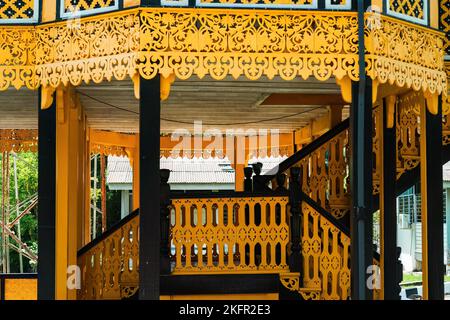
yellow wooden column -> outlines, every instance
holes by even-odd
[[[83,224],[82,237],[83,241],[83,245],[85,245],[91,241],[91,212],[90,207],[91,201],[90,197],[91,179],[91,164],[90,155],[91,157],[90,149],[91,151],[90,144],[90,130],[86,129],[85,133],[84,146],[85,147],[84,154],[84,173],[83,171],[84,179],[83,183],[84,187],[84,197],[83,201],[84,203]]]
[[[431,0],[429,3],[429,9],[430,25],[432,28],[439,29],[439,2],[441,1],[435,0]]]
[[[244,167],[248,166],[249,155],[249,151],[246,146],[248,138],[246,137],[240,137],[234,136],[234,153],[232,165],[235,171],[235,191],[244,191]],[[244,157],[241,156],[242,152],[244,152]]]
[[[57,2],[53,0],[42,0],[41,4],[42,8],[41,15],[41,21],[43,22],[47,22],[54,21],[56,18],[56,4]]]
[[[56,211],[55,276],[55,296],[56,300],[76,299],[76,288],[69,290],[67,285],[68,267],[77,265],[77,250],[80,243],[78,239],[80,223],[79,217],[84,210],[83,197],[83,160],[84,148],[85,118],[82,108],[72,88],[57,88],[56,116]]]

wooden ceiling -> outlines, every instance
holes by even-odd
[[[169,133],[177,129],[192,130],[194,121],[201,121],[203,130],[215,128],[225,131],[227,129],[278,129],[283,132],[301,128],[306,125],[313,119],[326,113],[326,106],[333,104],[342,104],[339,94],[339,89],[333,80],[326,82],[296,80],[286,81],[280,79],[252,81],[243,79],[235,80],[230,78],[220,81],[205,78],[201,80],[195,78],[185,81],[177,80],[172,86],[169,98],[162,103],[161,118],[161,129],[163,133]],[[110,130],[122,132],[136,132],[138,128],[138,100],[134,98],[133,86],[131,80],[106,82],[98,84],[83,85],[77,88],[82,104],[86,110],[89,126],[95,129]],[[10,89],[0,93],[0,128],[37,128],[37,93],[29,90],[20,90]],[[315,99],[302,98],[304,94],[309,94]]]

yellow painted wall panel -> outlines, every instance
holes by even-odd
[[[37,300],[37,279],[5,279],[5,300]]]

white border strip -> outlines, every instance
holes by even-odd
[[[18,18],[10,19],[0,19],[0,24],[19,24],[30,23],[34,23],[38,22],[39,12],[39,4],[40,0],[34,0],[33,13],[33,17],[31,18],[22,19]]]
[[[161,0],[161,6],[176,7],[184,6],[183,7],[190,5],[189,4],[189,0],[178,0],[180,1],[174,0]]]
[[[291,8],[300,9],[318,9],[318,0],[313,0],[311,4],[253,4],[231,3],[206,3],[201,0],[196,0],[196,7],[217,7],[240,8],[262,8],[283,9],[287,9]]]
[[[74,12],[76,13],[70,12],[65,12],[65,3],[64,5],[65,0],[60,0],[60,18],[66,18],[68,19],[73,18],[77,18],[88,15],[102,13],[113,11],[118,9],[119,7],[119,0],[115,0],[115,4],[112,6],[105,7],[86,10],[81,10]]]
[[[328,10],[350,10],[352,7],[352,0],[346,0],[346,3],[344,4],[332,4],[331,1],[333,0],[326,0],[325,4],[325,8]]]
[[[390,2],[391,1],[387,0],[385,1],[386,7],[386,11],[388,15],[400,18],[411,22],[420,24],[424,25],[428,25],[428,12],[429,0],[423,0],[424,7],[423,10],[424,19],[421,19],[407,15],[396,12],[391,10],[390,6]]]

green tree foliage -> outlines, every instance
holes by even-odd
[[[13,161],[16,157],[19,203],[31,197],[37,193],[38,183],[38,164],[37,153],[19,153],[10,155],[10,166],[9,170],[10,176],[10,195],[9,199],[10,209],[10,221],[16,218],[16,203]],[[22,241],[26,243],[29,248],[37,255],[37,207],[34,207],[31,211],[20,220],[21,234]],[[19,272],[19,255],[15,250],[10,250],[10,268],[11,272]],[[24,272],[36,272],[36,263],[30,263],[29,258],[23,257],[24,267]],[[18,236],[18,228],[16,224],[13,230]],[[3,161],[1,154],[0,155],[0,162]],[[3,177],[1,177],[1,183],[3,183]],[[13,240],[10,241],[15,244]]]

